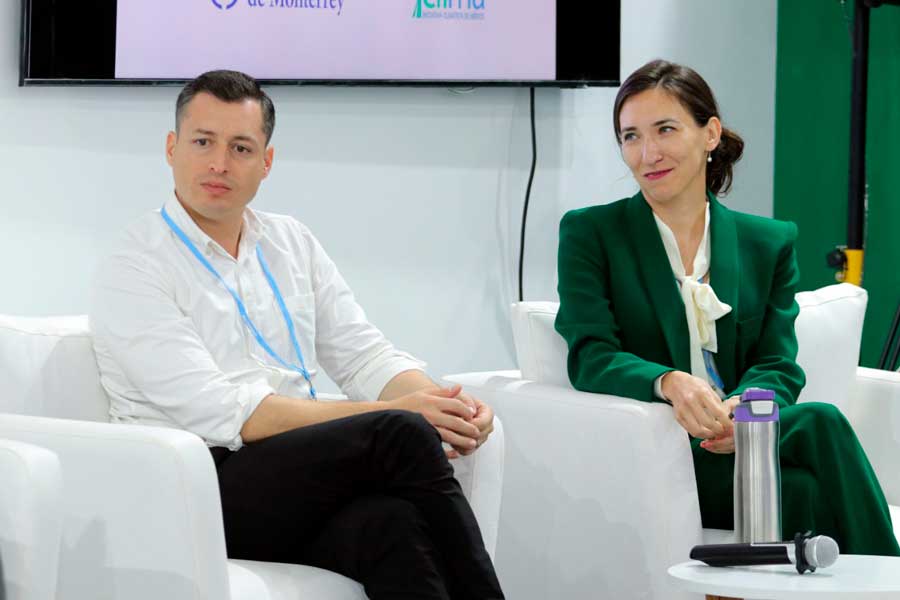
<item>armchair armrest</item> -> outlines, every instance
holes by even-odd
[[[499,417],[495,415],[493,431],[486,442],[473,454],[451,460],[455,476],[460,483],[464,494],[469,501],[478,523],[486,549],[491,558],[495,559],[501,509],[504,468],[504,452],[505,442],[503,425]]]
[[[211,455],[199,437],[179,430],[2,414],[0,418],[0,437],[22,441],[47,448],[59,456],[63,477],[62,499],[63,529],[59,563],[59,586],[69,598],[127,598],[131,600],[230,598],[223,527],[217,480]]]
[[[61,499],[62,478],[59,461],[55,454],[43,448],[19,442],[0,439],[0,528],[0,597],[12,600],[52,600],[57,597],[58,560],[62,522]]]
[[[460,384],[492,407],[504,422],[506,457],[496,565],[509,597],[594,597],[601,586],[605,598],[681,598],[666,582],[666,568],[686,559],[692,546],[701,542],[701,521],[691,454],[687,436],[672,417],[670,407],[611,396],[579,392],[572,389],[521,380],[517,371],[451,375],[444,379]]]
[[[875,471],[889,504],[896,506],[900,504],[900,372],[896,372],[860,367],[857,370],[847,415]]]

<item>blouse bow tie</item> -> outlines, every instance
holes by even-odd
[[[684,277],[681,281],[681,293],[685,306],[689,330],[696,329],[690,333],[693,339],[695,333],[701,348],[715,353],[718,351],[715,321],[731,311],[731,307],[718,299],[712,287],[707,283],[702,283],[690,277]]]

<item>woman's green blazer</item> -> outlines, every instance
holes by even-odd
[[[684,306],[651,210],[641,193],[630,198],[568,212],[561,221],[558,261],[560,308],[554,325],[568,344],[568,375],[575,389],[654,402],[653,381],[671,369],[690,372],[689,337]],[[716,321],[718,349],[715,360],[729,398],[749,387],[773,389],[781,406],[794,404],[806,378],[796,362],[797,342],[793,324],[800,310],[794,298],[798,283],[798,270],[794,246],[797,235],[796,224],[730,211],[710,194],[711,284],[719,299],[733,308],[730,313]]]

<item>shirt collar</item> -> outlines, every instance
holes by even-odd
[[[673,272],[679,280],[685,277],[686,273],[675,236],[672,231],[654,211],[653,216],[661,237]],[[695,256],[691,278],[699,279],[708,273],[710,262],[710,238],[709,234],[710,220],[710,211],[709,204],[707,201],[705,211],[705,223],[703,236]]]
[[[265,226],[259,218],[255,211],[248,207],[246,207],[243,214],[242,236],[241,237],[239,255],[242,256],[254,249],[263,236]]]
[[[226,251],[199,227],[186,211],[174,193],[172,197],[165,203],[164,207],[167,213],[192,242],[199,248],[210,249],[217,249],[222,252]],[[247,206],[243,214],[242,232],[238,256],[242,257],[252,251],[264,234],[264,225],[255,212]]]

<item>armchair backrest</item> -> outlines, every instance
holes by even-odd
[[[859,357],[862,328],[868,296],[866,290],[849,284],[838,284],[795,295],[801,311],[795,324],[799,348],[797,361],[807,374],[807,383],[798,400],[827,402],[845,409],[854,380]],[[565,342],[554,329],[554,323],[559,304],[555,302],[523,302],[512,305],[512,324],[518,363],[523,378],[547,384],[571,387],[568,377],[566,363],[568,350]]]
[[[834,404],[846,411],[852,393],[859,361],[863,325],[868,298],[867,290],[850,284],[836,284],[812,291],[797,293],[796,299],[800,307],[800,313],[795,325],[798,342],[798,363],[806,372],[807,382],[797,402],[816,401]]]
[[[514,343],[518,365],[524,379],[547,384],[572,388],[567,372],[568,347],[565,341],[555,330],[554,323],[559,307],[559,302],[536,301],[514,303],[511,308]]]
[[[109,401],[101,386],[86,315],[39,318],[16,317],[0,315],[0,412],[16,414],[108,422]]]

